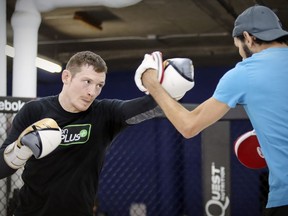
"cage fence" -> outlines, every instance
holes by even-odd
[[[202,216],[211,214],[205,210],[204,190],[206,186],[203,177],[203,154],[201,133],[192,139],[184,139],[166,118],[157,118],[140,123],[125,130],[116,138],[107,150],[106,157],[100,177],[99,188],[98,192],[95,196],[96,200],[96,208],[95,215],[102,216]],[[232,146],[227,146],[230,150],[230,162],[229,169],[230,176],[229,211],[225,211],[219,206],[213,205],[214,215],[249,216],[262,216],[267,201],[268,187],[268,173],[267,169],[251,170],[240,164],[233,152]],[[12,216],[17,203],[18,192],[23,183],[20,177],[24,169],[19,169],[16,173],[9,177],[0,180],[0,216]],[[241,134],[252,128],[249,121],[240,119],[236,121],[231,120],[229,130],[231,143]],[[0,146],[4,142],[11,126],[16,111],[11,113],[0,112]]]

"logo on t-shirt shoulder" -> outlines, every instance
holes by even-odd
[[[62,129],[62,133],[61,137],[62,141],[60,145],[65,146],[77,144],[84,144],[89,140],[91,129],[91,124],[79,124],[75,125],[69,125],[63,128]]]

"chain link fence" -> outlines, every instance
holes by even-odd
[[[21,174],[23,171],[23,169],[19,169],[15,174],[9,177],[0,180],[0,215],[3,216],[11,216],[13,215],[13,211],[15,208],[17,204],[17,196],[19,189],[22,185]],[[11,113],[0,113],[0,145],[3,145],[2,144],[6,138],[8,132],[11,127],[12,121],[14,117],[15,114]]]
[[[130,128],[123,133],[115,141],[107,153],[107,157],[100,180],[99,201],[99,210],[106,215],[129,215],[134,216],[155,215],[187,215],[187,211],[188,205],[186,197],[190,194],[194,194],[194,200],[190,200],[195,212],[201,211],[201,203],[199,197],[201,197],[201,181],[199,177],[200,173],[201,165],[195,156],[200,154],[200,149],[195,149],[193,154],[190,157],[188,162],[185,157],[185,148],[188,144],[186,140],[178,133],[167,120],[161,119],[155,119]],[[187,166],[191,167],[195,172],[195,176],[191,176],[187,171]],[[194,187],[190,188],[187,186],[192,180]],[[196,147],[200,145],[190,144]],[[188,163],[193,160],[196,162]]]
[[[191,139],[184,139],[175,129],[166,118],[158,118],[141,123],[125,130],[118,136],[107,150],[107,154],[100,178],[99,189],[97,196],[97,207],[95,215],[102,216],[202,216],[207,215],[204,210],[202,168],[201,136],[199,135]],[[230,216],[262,216],[267,200],[268,187],[267,183],[268,173],[267,169],[255,170],[250,170],[239,163],[231,148],[231,163],[230,167],[231,177]],[[17,194],[22,185],[21,176],[23,170],[19,170],[10,177],[0,180],[0,216],[10,216],[17,203]],[[5,139],[9,130],[14,114],[2,112],[0,116],[0,146]],[[231,143],[235,140],[237,136],[251,129],[250,121],[244,120],[242,121],[231,122]],[[219,215],[228,215],[219,211]]]

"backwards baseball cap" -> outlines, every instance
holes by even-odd
[[[253,35],[257,38],[261,40],[267,41],[271,41],[286,35],[288,35],[288,32],[283,30],[280,20],[277,16],[272,10],[264,6],[256,5],[247,9],[236,18],[232,35],[233,37],[240,36],[245,31]]]

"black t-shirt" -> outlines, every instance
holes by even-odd
[[[104,159],[106,149],[119,132],[128,126],[152,118],[162,115],[161,111],[154,101],[151,96],[146,96],[127,101],[104,99],[106,100],[95,100],[88,110],[80,113],[70,113],[64,110],[60,105],[58,100],[58,96],[51,96],[26,103],[15,117],[12,126],[11,132],[3,144],[2,149],[9,144],[16,140],[21,132],[28,126],[37,121],[46,117],[53,118],[62,129],[62,143],[52,153],[41,159],[35,159],[33,155],[26,163],[22,176],[24,184],[20,191],[20,204],[15,213],[16,216],[92,216],[92,208],[99,181],[99,174],[101,170]]]

